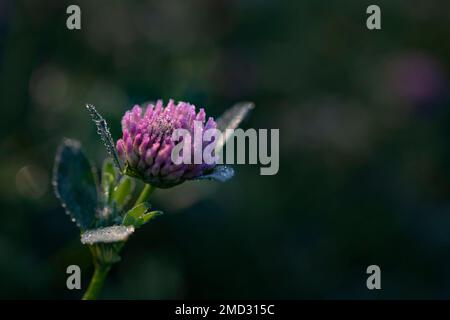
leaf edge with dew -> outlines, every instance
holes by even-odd
[[[134,233],[135,227],[131,225],[130,226],[118,225],[111,226],[105,227],[100,228],[87,230],[81,234],[81,243],[87,245],[91,245],[101,243],[110,243],[123,242],[127,240],[130,235]]]
[[[217,127],[224,135],[218,143],[215,148],[216,152],[222,152],[222,149],[227,142],[233,135],[227,135],[227,129],[234,129],[238,128],[241,123],[255,107],[255,105],[253,102],[245,101],[236,103],[231,107],[224,112],[216,121]]]
[[[113,140],[106,121],[100,114],[96,109],[96,107],[92,104],[86,103],[86,107],[90,114],[93,122],[94,122],[97,128],[97,132],[100,136],[103,143],[109,155],[113,160],[114,163],[121,173],[123,171],[122,166]]]
[[[95,220],[95,216],[98,209],[99,191],[99,183],[97,175],[97,171],[85,154],[83,153],[81,144],[78,140],[66,138],[64,138],[58,147],[54,163],[52,175],[52,183],[56,197],[60,202],[66,213],[71,219],[80,229],[82,231],[86,230],[94,224]],[[76,151],[81,158],[81,161],[85,161],[85,166],[92,178],[92,185],[94,192],[92,202],[96,205],[91,208],[86,208],[86,202],[80,203],[76,201],[73,203],[69,203],[68,194],[63,195],[63,191],[68,192],[68,190],[62,190],[62,177],[61,168],[63,164],[63,155],[66,150],[70,150],[74,156]],[[71,189],[69,193],[73,193],[77,190]],[[79,212],[76,211],[75,205],[79,207]],[[73,187],[73,181],[71,181],[70,186]]]

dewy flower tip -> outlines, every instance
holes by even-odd
[[[175,129],[185,129],[194,134],[194,121],[200,121],[203,125],[201,130],[216,129],[216,123],[213,118],[206,119],[205,111],[201,108],[197,113],[195,106],[185,102],[180,102],[176,104],[171,99],[165,107],[161,99],[155,104],[150,104],[144,109],[137,105],[125,113],[122,119],[122,138],[117,141],[116,146],[119,157],[126,164],[125,173],[137,177],[156,187],[165,188],[179,184],[187,180],[196,178],[213,169],[215,165],[203,163],[199,164],[175,164],[171,157],[175,144],[171,137]]]

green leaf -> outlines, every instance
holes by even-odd
[[[123,220],[123,225],[128,226],[133,226],[136,228],[138,228],[152,219],[164,213],[161,211],[150,211],[151,205],[147,201],[136,206],[127,212]]]
[[[93,105],[87,103],[86,107],[90,113],[92,119],[96,125],[97,129],[97,132],[100,136],[103,143],[106,148],[108,153],[113,160],[118,169],[122,172],[122,168],[113,139],[112,139],[106,120],[101,116]]]
[[[135,184],[134,180],[127,176],[122,176],[119,182],[115,188],[114,189],[112,194],[112,198],[116,203],[118,208],[121,209],[126,206],[131,198],[132,194],[134,190]]]
[[[101,184],[103,196],[104,196],[105,204],[106,205],[110,203],[113,191],[115,184],[117,173],[113,163],[111,159],[107,158],[104,162],[102,170],[102,179]]]
[[[111,174],[107,172],[103,172],[102,175],[102,180],[101,187],[102,185],[102,190],[105,200],[106,203],[109,203],[111,194],[111,190],[113,189],[114,183],[114,178]]]
[[[118,173],[112,160],[113,159],[107,158],[104,161],[102,169],[102,172],[105,172],[111,174],[115,179],[118,175]]]
[[[81,144],[75,140],[65,139],[59,147],[57,152],[53,174],[53,183],[56,195],[58,197],[66,211],[71,217],[74,222],[79,226],[81,230],[85,230],[92,226],[96,215],[98,198],[98,188],[97,177],[94,169],[81,150]]]
[[[197,178],[195,179],[198,180],[212,180],[222,182],[224,182],[231,179],[234,175],[234,170],[232,167],[224,165],[218,165],[214,167],[213,171]]]
[[[142,225],[157,217],[161,215],[163,215],[163,211],[157,210],[153,211],[151,211],[147,213],[141,217]]]
[[[95,229],[84,232],[81,236],[81,242],[84,244],[88,244],[90,245],[98,243],[112,243],[117,242],[126,241],[128,238],[135,230],[133,226],[122,226],[116,225],[118,226],[113,226],[102,228]]]

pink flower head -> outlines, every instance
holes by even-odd
[[[172,151],[177,142],[172,140],[172,133],[177,129],[187,129],[193,137],[194,133],[194,121],[199,121],[203,124],[202,129],[202,137],[204,131],[216,128],[216,123],[211,116],[206,122],[206,114],[202,107],[196,114],[196,106],[181,101],[176,104],[171,99],[165,108],[161,99],[155,104],[148,104],[146,109],[136,105],[130,110],[126,112],[122,119],[122,138],[117,141],[116,146],[119,157],[126,164],[125,173],[137,177],[154,186],[164,188],[170,187],[191,179],[195,179],[212,170],[216,164],[207,164],[203,162],[199,164],[174,164],[171,157]],[[209,143],[203,142],[202,149]]]

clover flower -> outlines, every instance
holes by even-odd
[[[125,113],[122,119],[122,138],[117,141],[116,146],[119,157],[126,164],[125,171],[129,175],[137,177],[154,186],[162,188],[170,187],[190,179],[197,178],[210,171],[215,167],[215,163],[209,164],[203,162],[199,164],[175,164],[172,160],[172,151],[175,146],[172,136],[175,129],[186,129],[193,137],[194,133],[194,121],[199,121],[203,125],[199,128],[201,134],[208,129],[215,129],[217,125],[213,118],[209,117],[207,121],[205,111],[201,108],[196,114],[196,107],[186,102],[180,102],[176,105],[172,99],[165,107],[160,99],[156,104],[150,104],[144,109],[137,105]],[[208,143],[202,142],[201,149],[205,148]]]
[[[233,177],[234,172],[231,167],[213,162],[193,164],[174,164],[171,159],[175,144],[172,140],[172,133],[177,129],[184,129],[194,136],[199,129],[201,136],[207,130],[216,128],[222,131],[236,128],[254,105],[249,102],[239,103],[225,112],[216,122],[211,117],[206,121],[205,111],[201,108],[197,113],[194,105],[183,102],[176,104],[171,99],[165,108],[160,100],[154,105],[149,103],[145,110],[138,105],[126,112],[122,120],[123,137],[115,145],[105,119],[97,111],[93,105],[86,105],[96,126],[99,135],[109,156],[104,162],[99,174],[82,150],[80,142],[70,139],[64,139],[57,151],[52,181],[56,195],[67,213],[80,229],[82,243],[89,246],[93,257],[95,272],[82,299],[97,299],[107,275],[113,265],[121,260],[120,253],[129,236],[142,226],[162,214],[160,210],[153,210],[148,198],[155,187],[167,188],[191,179],[201,180],[206,179],[224,182]],[[132,203],[135,186],[134,180],[130,176],[142,179],[146,183],[136,200]],[[211,142],[195,142],[191,146],[194,151],[200,143],[202,154],[205,146]],[[227,139],[221,139],[217,146],[223,146]],[[203,125],[198,126],[196,121]]]

